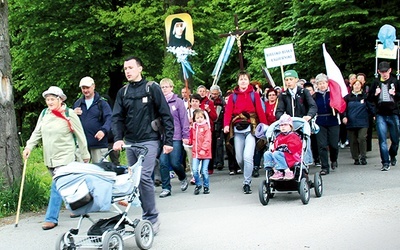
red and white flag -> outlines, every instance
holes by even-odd
[[[345,96],[349,93],[348,92],[344,79],[340,70],[333,60],[329,53],[326,51],[325,44],[323,44],[323,53],[327,74],[329,81],[328,83],[329,85],[331,95],[330,96],[330,106],[338,111],[338,112],[343,113],[346,109],[346,103],[343,98]]]

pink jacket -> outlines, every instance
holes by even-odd
[[[274,144],[274,148],[275,150],[278,146],[285,145],[286,145],[290,151],[291,152],[284,152],[285,158],[289,168],[291,168],[296,164],[294,163],[299,163],[301,160],[302,146],[302,142],[300,137],[297,133],[293,132],[291,132],[287,134],[281,133],[276,137]]]
[[[211,159],[212,157],[211,146],[211,140],[212,136],[211,131],[209,126],[205,121],[203,124],[199,124],[195,122],[192,127],[190,133],[190,139],[189,144],[193,146],[192,149],[192,157],[198,159]],[[204,151],[202,155],[201,151]]]

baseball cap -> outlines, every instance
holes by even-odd
[[[90,77],[89,76],[82,78],[80,81],[79,87],[86,86],[84,87],[89,87],[93,85],[94,84],[94,80]]]
[[[380,72],[387,72],[390,68],[390,63],[386,61],[382,61],[381,63],[380,61],[378,68]]]
[[[284,72],[284,78],[289,77],[291,77],[298,78],[298,75],[296,71],[294,70],[288,70]]]
[[[62,89],[56,86],[50,86],[49,89],[43,92],[42,95],[45,99],[46,95],[54,95],[60,97],[62,101],[64,101],[68,98],[67,97],[63,92]]]

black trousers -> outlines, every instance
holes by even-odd
[[[330,126],[328,127],[320,126],[320,130],[318,134],[317,135],[317,141],[319,150],[319,154],[321,162],[321,168],[328,171],[329,173],[329,158],[331,162],[336,162],[338,157],[338,146],[340,127],[339,125],[335,126]],[[328,147],[329,149],[329,157],[328,154]]]

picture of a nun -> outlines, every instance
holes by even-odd
[[[175,47],[192,47],[192,46],[191,42],[186,39],[186,26],[187,26],[186,22],[179,18],[174,18],[171,23],[168,46]]]

